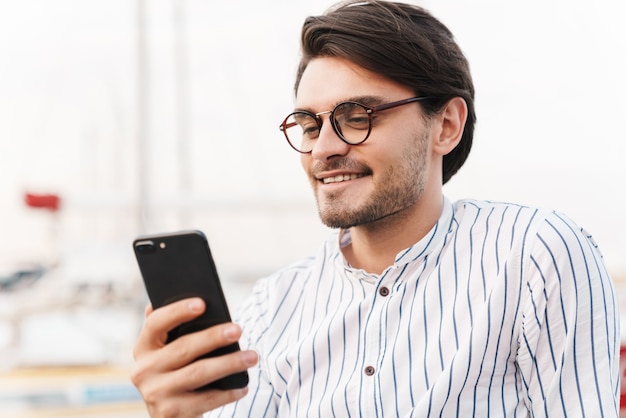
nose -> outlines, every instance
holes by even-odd
[[[341,156],[346,155],[349,151],[351,146],[342,140],[334,129],[329,118],[325,118],[324,122],[311,152],[311,156],[316,160],[325,161],[335,156]]]

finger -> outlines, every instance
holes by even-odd
[[[163,347],[167,340],[167,335],[170,330],[181,324],[197,317],[204,312],[205,306],[203,300],[199,298],[188,298],[156,309],[147,316],[143,327],[138,338],[135,348],[136,353]]]
[[[179,370],[164,374],[154,373],[152,369],[148,380],[136,366],[130,380],[139,388],[143,398],[152,416],[196,416],[188,412],[193,411],[199,414],[238,399],[245,395],[246,391],[236,390],[229,391],[213,390],[196,392],[195,389],[234,373],[240,372],[254,365],[258,360],[258,355],[253,351],[243,351],[208,359],[199,360]],[[183,405],[185,410],[177,410]]]
[[[241,329],[238,325],[231,323],[224,323],[196,332],[182,336],[166,345],[163,349],[163,354],[161,363],[161,367],[165,370],[171,370],[178,369],[192,362],[198,358],[217,349],[237,342],[241,335]]]
[[[194,412],[200,414],[217,408],[224,405],[238,400],[244,397],[248,392],[247,386],[246,388],[230,390],[212,390],[204,392],[196,392],[192,396],[188,396],[191,398],[190,406]],[[201,396],[193,396],[197,393]]]
[[[240,389],[228,390],[224,391],[220,390],[212,390],[201,392],[186,392],[174,397],[164,397],[156,393],[144,399],[149,411],[150,416],[195,417],[200,417],[204,413],[224,405],[238,400],[244,397],[248,392],[248,388],[242,388]]]
[[[146,305],[144,312],[144,317],[146,318],[153,312],[153,308],[151,303],[150,303]]]
[[[252,350],[247,350],[243,351],[239,351],[221,356],[201,359],[173,372],[170,376],[172,387],[178,388],[183,391],[191,391],[230,375],[244,371],[253,366],[258,362],[258,354]]]

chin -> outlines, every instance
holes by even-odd
[[[369,217],[352,211],[344,210],[337,210],[334,208],[331,210],[320,210],[319,213],[320,218],[323,224],[332,229],[347,229],[365,224],[370,222]]]
[[[319,216],[322,223],[326,226],[330,228],[337,229],[347,229],[353,226],[353,221],[346,211],[338,211],[334,208],[330,210],[326,209],[326,210],[318,206],[319,210]]]

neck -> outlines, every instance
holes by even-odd
[[[440,192],[437,196],[424,196],[414,205],[401,211],[388,216],[375,222],[350,228],[352,243],[341,251],[352,266],[376,274],[380,274],[395,262],[395,258],[398,253],[416,243],[426,235],[436,223],[441,215],[443,204],[443,196]]]

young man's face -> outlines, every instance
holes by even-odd
[[[350,145],[342,141],[333,130],[327,114],[322,116],[323,124],[318,138],[311,153],[302,155],[301,162],[311,182],[322,220],[327,226],[335,228],[348,228],[372,223],[413,208],[423,194],[430,164],[430,130],[417,103],[410,104],[382,111],[373,115],[372,130],[367,140],[359,145]],[[373,106],[414,97],[415,91],[366,70],[344,59],[325,57],[312,60],[304,72],[297,90],[296,109],[317,113],[332,110],[339,102],[354,101]]]

